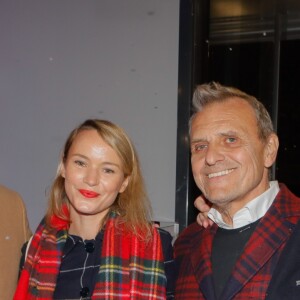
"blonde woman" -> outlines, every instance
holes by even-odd
[[[108,121],[102,120],[88,120],[73,130],[66,141],[58,171],[51,190],[48,210],[45,217],[37,229],[32,240],[14,299],[167,299],[167,281],[165,269],[170,267],[165,265],[172,263],[171,235],[152,226],[151,219],[151,208],[145,189],[137,155],[132,143],[123,129]]]

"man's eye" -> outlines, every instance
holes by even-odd
[[[225,140],[229,143],[235,143],[237,139],[234,137],[229,137]]]
[[[207,147],[207,145],[205,144],[198,144],[194,146],[194,151],[196,152],[205,150]]]

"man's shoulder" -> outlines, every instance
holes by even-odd
[[[0,185],[0,194],[9,195],[13,195],[17,192],[15,192],[7,187],[2,185]]]
[[[195,222],[190,225],[183,230],[179,235],[174,244],[174,248],[176,253],[179,254],[186,251],[191,248],[190,247],[191,241],[195,242],[196,239],[201,238],[201,233],[204,229],[205,228],[199,225],[199,224]]]
[[[274,206],[278,209],[279,213],[283,216],[289,217],[293,217],[300,216],[300,198],[295,195],[288,189],[286,185],[280,183],[280,190],[272,206]]]
[[[0,199],[2,203],[2,205],[4,204],[3,202],[7,203],[10,206],[12,206],[16,204],[17,203],[23,203],[21,197],[17,192],[10,189],[2,185],[0,185]]]
[[[202,231],[205,228],[203,227],[196,222],[195,222],[191,224],[184,229],[180,235],[180,236],[184,236],[194,234],[194,233]]]

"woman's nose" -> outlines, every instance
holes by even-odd
[[[88,169],[84,177],[84,182],[90,186],[94,186],[99,184],[100,178],[100,174],[99,174],[98,170],[92,169]]]

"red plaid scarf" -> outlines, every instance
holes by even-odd
[[[101,262],[92,299],[166,299],[166,279],[164,271],[162,248],[159,234],[155,229],[152,241],[145,243],[133,234],[120,234],[120,228],[116,229],[116,215],[112,214],[108,220],[106,226],[101,257]],[[14,300],[53,299],[53,295],[59,270],[63,248],[67,237],[67,230],[46,230],[43,221],[39,226],[33,238],[29,249],[24,268],[22,272],[14,298]]]

